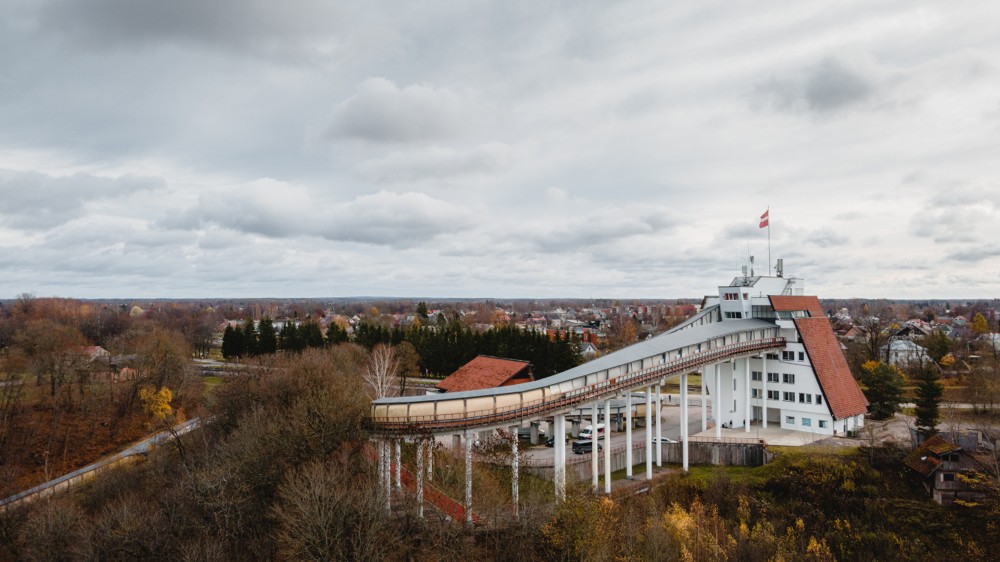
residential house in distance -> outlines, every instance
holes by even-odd
[[[494,388],[534,381],[530,363],[526,361],[514,360],[481,355],[464,365],[436,385],[436,392],[456,392]]]
[[[978,463],[959,446],[946,440],[939,435],[934,435],[926,440],[906,457],[905,464],[922,477],[922,483],[935,502],[944,506],[951,505],[956,499],[971,501],[981,500],[983,495],[966,489],[958,475],[964,472],[969,472],[978,468]]]
[[[893,338],[886,346],[882,346],[880,350],[880,355],[888,358],[889,363],[901,367],[905,367],[911,365],[919,365],[927,356],[926,349],[908,339],[901,339]]]

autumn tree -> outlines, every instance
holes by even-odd
[[[899,411],[899,407],[902,397],[904,380],[900,372],[895,366],[879,361],[868,361],[862,367],[862,376],[861,381],[864,386],[864,393],[869,402],[869,412],[872,418],[880,420],[889,418]]]
[[[367,385],[370,394],[374,399],[383,398],[393,393],[394,385],[398,384],[398,375],[399,361],[393,348],[385,344],[378,344],[372,350],[362,372],[363,377]]]
[[[989,325],[986,318],[984,317],[982,313],[976,313],[973,319],[971,327],[972,331],[975,336],[981,336],[990,333]]]

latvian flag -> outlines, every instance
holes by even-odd
[[[760,217],[759,228],[764,228],[769,226],[769,208]]]

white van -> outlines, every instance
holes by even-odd
[[[593,438],[592,431],[593,433],[592,425],[587,425],[581,432],[579,435],[579,439],[586,440],[592,440]],[[597,432],[598,439],[605,439],[605,424],[597,424]]]

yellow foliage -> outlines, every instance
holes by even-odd
[[[956,361],[955,357],[950,352],[941,358],[940,364],[945,367],[950,367],[954,365]]]
[[[148,388],[144,388],[140,389],[139,397],[143,407],[143,411],[157,422],[163,421],[173,413],[170,403],[172,400],[172,393],[168,387],[161,387],[158,391]]]
[[[880,362],[872,360],[869,360],[862,365],[862,369],[867,372],[872,373],[879,366]]]

